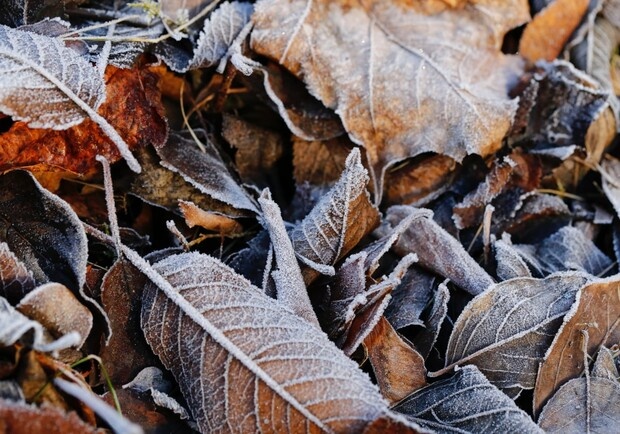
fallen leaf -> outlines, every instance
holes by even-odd
[[[364,345],[368,351],[368,356],[380,389],[383,396],[392,404],[397,402],[426,385],[426,370],[424,366],[424,360],[420,354],[395,331],[385,317],[381,318],[364,340]]]
[[[36,283],[32,274],[26,267],[11,251],[8,245],[4,242],[0,242],[0,296],[5,297],[10,304],[16,305],[22,297],[35,288]]]
[[[525,28],[519,44],[519,54],[529,61],[534,62],[542,59],[550,61],[558,57],[569,38],[581,21],[588,8],[589,0],[555,0],[535,15],[533,19]]]
[[[56,170],[61,169],[80,174],[91,174],[100,168],[94,157],[99,154],[104,155],[111,162],[118,161],[120,155],[114,145],[98,126],[88,119],[80,124],[63,131],[58,131],[51,129],[31,129],[23,122],[14,122],[8,130],[0,135],[0,169],[4,170],[19,167],[27,167],[33,170]],[[131,149],[153,144],[160,145],[165,142],[168,132],[157,84],[157,75],[146,69],[123,70],[108,66],[105,77],[106,100],[99,109],[99,115],[106,118]],[[126,113],[133,114],[129,118]]]
[[[355,146],[346,135],[343,135],[332,139],[321,141],[308,141],[293,137],[293,154],[294,176],[297,184],[308,183],[315,186],[324,187],[331,186],[337,182],[345,168],[346,159]]]
[[[398,329],[414,325],[423,325],[424,323],[420,317],[422,312],[429,303],[432,297],[435,278],[436,277],[415,267],[411,267],[407,272],[400,283],[392,292],[392,297],[386,310],[385,315],[391,325]]]
[[[305,1],[263,0],[256,5],[253,17],[254,27],[251,37],[252,49],[277,61],[306,82],[311,93],[339,114],[352,140],[366,148],[371,165],[377,200],[381,197],[384,169],[398,161],[426,152],[442,153],[458,160],[471,153],[486,155],[495,151],[510,125],[516,106],[507,96],[507,88],[519,73],[519,60],[502,55],[499,50],[505,32],[529,19],[527,3],[519,0],[498,3],[466,4],[461,8],[440,7],[429,11],[423,6],[411,3],[366,1],[353,5],[346,1],[309,3]],[[413,76],[413,81],[400,78]]]
[[[382,226],[378,232],[382,232],[391,226],[395,226],[400,221],[413,213],[421,217],[413,219],[408,229],[399,239],[393,248],[395,252],[402,255],[413,252],[417,255],[421,266],[449,279],[466,291],[474,295],[481,293],[494,283],[492,279],[465,250],[459,242],[432,220],[432,211],[414,208],[409,206],[393,206],[388,209]]]
[[[63,285],[56,283],[47,283],[36,288],[24,296],[16,307],[18,311],[41,324],[55,338],[59,338],[71,332],[77,332],[81,339],[76,346],[77,349],[81,348],[88,337],[93,326],[93,316],[89,309],[80,302],[71,291]]]
[[[613,381],[618,381],[619,375],[618,368],[615,363],[615,357],[611,350],[604,346],[600,346],[596,360],[592,369],[592,376],[600,378],[606,378]]]
[[[504,233],[501,239],[493,241],[493,248],[495,256],[496,268],[496,274],[500,281],[508,280],[513,278],[526,277],[532,277],[531,273],[526,263],[517,249],[512,244],[509,234]]]
[[[620,160],[607,156],[607,158],[601,162],[601,170],[605,172],[602,178],[602,188],[607,198],[613,207],[617,216],[620,216]]]
[[[517,407],[513,401],[488,381],[482,373],[474,366],[466,366],[457,370],[452,377],[435,382],[411,395],[396,405],[393,410],[404,414],[411,420],[424,427],[440,432],[476,433],[485,432],[513,432],[542,434],[542,432],[525,412]]]
[[[17,27],[27,24],[34,23],[40,20],[47,14],[57,14],[62,11],[64,5],[68,1],[58,0],[47,0],[39,2],[33,2],[29,0],[7,0],[0,12],[0,23],[13,27]],[[72,3],[80,3],[80,0],[72,0]]]
[[[446,353],[446,368],[428,375],[433,377],[450,371],[453,367],[468,364],[475,364],[490,381],[509,395],[516,396],[524,389],[534,389],[538,367],[552,341],[553,337],[560,327],[565,314],[569,312],[579,290],[589,280],[585,275],[578,273],[563,273],[550,276],[545,279],[518,278],[495,284],[470,302],[455,322]]]
[[[185,219],[186,224],[191,228],[197,226],[199,226],[210,231],[217,232],[224,236],[242,232],[243,226],[235,220],[229,217],[209,211],[205,211],[192,202],[179,200],[179,207]]]
[[[555,337],[539,368],[534,395],[534,414],[539,413],[547,400],[567,381],[580,375],[589,366],[584,366],[584,339],[581,331],[587,331],[588,335],[586,352],[591,356],[595,355],[601,345],[610,346],[620,341],[620,280],[611,278],[606,280],[590,283],[578,292],[575,304],[566,316],[559,332]]]
[[[360,153],[358,149],[354,149],[347,158],[344,171],[339,180],[320,200],[305,219],[294,227],[290,234],[296,254],[302,263],[307,266],[302,269],[304,280],[307,286],[320,275],[314,264],[332,266],[347,253],[366,235],[377,226],[379,218],[378,211],[372,204],[365,186],[368,180],[367,171],[361,164]]]
[[[426,361],[429,356],[436,343],[443,324],[448,312],[448,303],[450,299],[450,293],[445,281],[444,283],[440,284],[435,292],[432,308],[427,318],[424,323],[424,329],[419,332],[413,339],[414,346]]]
[[[292,313],[278,302],[264,295],[259,289],[214,258],[196,253],[189,253],[170,257],[156,264],[149,278],[157,280],[157,285],[147,286],[143,298],[142,323],[147,340],[178,381],[192,413],[202,431],[235,429],[241,431],[249,430],[304,431],[330,430],[336,432],[360,430],[387,411],[387,406],[376,388],[351,360],[345,357],[322,333]]]

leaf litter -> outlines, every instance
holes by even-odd
[[[300,0],[128,2],[10,0],[0,14],[0,170],[0,415],[11,431],[55,425],[65,432],[342,432],[387,433],[458,432],[582,432],[615,430],[619,406],[618,213],[620,206],[617,144],[619,8],[615,0],[597,2],[527,1],[304,1]]]

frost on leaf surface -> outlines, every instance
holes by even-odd
[[[155,264],[153,268],[161,277],[156,285],[147,286],[143,295],[142,324],[146,339],[167,368],[172,371],[202,432],[270,432],[274,431],[305,432],[359,432],[387,410],[387,405],[367,376],[330,341],[325,334],[275,300],[263,294],[261,290],[215,258],[197,253],[187,253],[169,257]]]
[[[16,305],[22,297],[32,290],[36,285],[33,275],[19,259],[13,253],[5,242],[0,242],[0,295],[6,298],[11,304]]]
[[[402,413],[422,426],[433,429],[437,432],[472,433],[487,432],[498,432],[543,433],[525,412],[517,407],[513,401],[490,383],[480,371],[474,366],[466,366],[456,372],[452,377],[439,381],[416,392],[403,400],[394,407],[395,411]]]
[[[508,88],[520,74],[521,64],[516,58],[503,55],[500,51],[504,33],[529,19],[528,3],[522,0],[499,2],[488,0],[468,4],[453,9],[442,5],[419,5],[415,2],[378,1],[366,0],[352,3],[344,0],[263,0],[256,3],[251,45],[254,50],[276,60],[305,82],[313,95],[338,113],[353,141],[365,147],[374,172],[375,186],[381,186],[384,169],[400,160],[426,152],[445,154],[458,160],[471,153],[487,155],[497,150],[511,123],[517,103],[507,97]]]
[[[87,118],[87,110],[96,111],[105,98],[105,85],[103,79],[92,65],[73,50],[65,47],[61,40],[0,26],[0,112],[26,122],[33,128],[65,129],[78,124]]]
[[[525,278],[516,278],[495,285],[476,297],[468,304],[455,323],[448,345],[446,356],[446,364],[450,367],[456,365],[475,364],[486,377],[495,385],[511,396],[518,395],[521,389],[530,389],[534,387],[539,364],[562,322],[564,315],[570,310],[578,291],[588,280],[587,275],[579,273],[559,273],[543,279]]]
[[[197,42],[193,58],[190,62],[188,68],[193,69],[208,67],[215,64],[225,57],[230,47],[241,31],[249,21],[253,10],[253,5],[249,3],[234,2],[225,2],[214,11],[205,22]]]

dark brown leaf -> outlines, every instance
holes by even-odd
[[[0,295],[6,298],[12,305],[16,305],[23,296],[35,288],[36,284],[32,274],[25,266],[10,250],[8,245],[4,242],[0,242]]]
[[[98,434],[102,434],[105,432],[87,424],[80,419],[75,412],[66,413],[62,410],[50,405],[45,405],[41,407],[37,407],[23,403],[17,403],[5,400],[0,400],[0,433],[5,434],[31,434],[35,433],[58,434],[85,434],[89,433]]]

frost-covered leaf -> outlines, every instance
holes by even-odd
[[[620,160],[614,158],[608,155],[607,158],[601,163],[602,169],[606,173],[602,178],[602,187],[605,194],[615,210],[617,216],[620,216]]]
[[[586,331],[588,335],[586,352],[593,358],[601,345],[610,346],[620,342],[620,281],[617,277],[591,283],[580,290],[577,295],[577,299],[571,310],[565,317],[561,329],[554,339],[539,368],[534,395],[534,411],[538,413],[546,402],[562,385],[572,378],[579,376],[589,366],[584,366],[584,337],[582,332]]]
[[[305,431],[326,430],[336,432],[361,431],[374,420],[387,412],[387,406],[376,388],[363,373],[330,342],[324,334],[271,298],[215,258],[195,253],[189,253],[170,257],[154,265],[148,276],[158,284],[146,287],[143,299],[142,323],[147,340],[167,368],[173,372],[189,405],[191,413],[202,431],[253,431],[260,430]]]
[[[314,264],[332,266],[348,252],[366,235],[375,228],[379,219],[378,211],[371,203],[366,187],[368,179],[367,170],[362,166],[359,149],[354,149],[347,158],[345,169],[337,183],[323,196],[310,213],[304,220],[295,226],[290,235],[298,258],[306,265],[302,271],[306,284],[310,284],[319,274]]]
[[[486,155],[496,150],[509,127],[516,107],[507,95],[507,88],[519,73],[519,61],[505,56],[499,51],[505,32],[529,19],[528,6],[526,1],[467,3],[458,9],[435,3],[429,7],[405,2],[368,1],[352,4],[346,1],[264,0],[256,3],[251,43],[253,50],[276,60],[306,82],[312,94],[339,114],[351,138],[366,148],[373,170],[375,190],[379,199],[384,169],[398,161],[426,152],[444,153],[458,160],[471,153]]]
[[[241,31],[249,21],[253,10],[253,5],[249,3],[242,3],[237,1],[227,2],[222,3],[213,13],[212,12],[204,23],[203,29],[198,38],[192,59],[188,65],[188,69],[195,69],[213,66],[226,56],[229,49]]]
[[[12,27],[17,27],[34,23],[42,19],[46,16],[57,16],[62,12],[65,5],[69,3],[78,4],[84,0],[4,0],[0,9],[0,23]]]
[[[0,295],[8,300],[11,304],[16,305],[23,296],[35,288],[36,283],[32,274],[26,267],[11,251],[8,245],[4,242],[0,242]]]
[[[29,319],[9,304],[6,299],[0,296],[0,346],[4,347],[11,346],[19,340],[25,345],[39,351],[47,352],[60,350],[78,345],[82,339],[78,333],[73,332],[63,336],[56,340],[50,339],[42,325],[35,321]]]
[[[432,297],[434,282],[437,279],[432,275],[412,266],[407,272],[400,283],[392,292],[392,297],[388,306],[385,312],[385,316],[394,327],[398,329],[414,325],[423,325],[424,323],[420,317],[422,312],[429,303]]]
[[[127,144],[114,128],[97,111],[105,98],[105,84],[97,69],[73,50],[68,48],[58,39],[0,26],[0,112],[27,123],[31,128],[66,129],[76,125],[88,118],[95,122],[115,145],[133,170],[140,171],[139,165],[130,152]]]
[[[618,381],[614,381],[604,378],[592,377],[573,379],[561,387],[544,408],[538,422],[541,428],[547,433],[575,434],[588,433],[602,433],[613,432],[620,424],[620,385]]]
[[[465,250],[459,242],[432,220],[432,212],[428,210],[415,208],[407,206],[393,206],[388,209],[383,224],[378,232],[380,233],[396,225],[412,213],[420,216],[412,220],[409,227],[398,240],[394,247],[395,252],[401,255],[412,253],[416,254],[422,267],[429,269],[451,280],[457,285],[468,292],[475,295],[482,292],[493,283],[492,279]]]
[[[201,151],[195,141],[180,134],[175,133],[170,136],[168,143],[156,151],[161,158],[160,164],[164,167],[179,174],[189,183],[206,195],[240,210],[247,210],[258,213],[257,207],[254,201],[232,176],[228,168],[212,144],[208,141],[204,144],[206,152]]]
[[[557,271],[578,270],[597,276],[608,270],[612,262],[581,230],[571,226],[566,226],[534,246],[524,245],[516,245],[515,248],[522,253],[523,258],[536,270],[545,274],[550,274]]]
[[[71,332],[77,332],[81,338],[77,346],[78,350],[85,342],[93,326],[93,315],[75,296],[72,292],[63,285],[56,283],[47,283],[31,291],[22,298],[16,308],[21,313],[43,325],[53,337],[59,338]]]
[[[450,299],[450,293],[446,283],[440,284],[435,292],[433,302],[432,308],[427,318],[424,323],[424,329],[417,334],[413,340],[415,347],[422,356],[426,359],[428,358],[437,341],[443,323],[446,318],[448,311],[448,303]]]
[[[530,389],[534,387],[537,374],[537,369],[561,324],[563,316],[570,310],[578,291],[588,280],[587,276],[579,273],[555,274],[545,279],[517,278],[496,284],[472,300],[457,319],[451,334],[446,353],[446,368],[433,375],[446,372],[456,365],[475,364],[490,382],[512,396],[518,395],[522,389]]]
[[[495,253],[496,269],[496,274],[500,281],[508,280],[512,278],[523,277],[532,277],[531,273],[526,263],[517,249],[513,246],[509,235],[504,233],[501,239],[493,241],[493,248]]]
[[[466,366],[458,370],[451,378],[435,382],[406,398],[394,407],[395,411],[403,413],[410,419],[422,426],[444,433],[490,433],[511,432],[543,434],[542,432],[525,412],[518,408],[512,400],[491,384],[475,366]]]
[[[617,381],[620,376],[618,370],[618,368],[615,363],[615,359],[614,355],[611,350],[604,346],[601,346],[598,353],[596,360],[592,369],[592,376],[600,378],[606,378],[610,380],[615,380]]]

